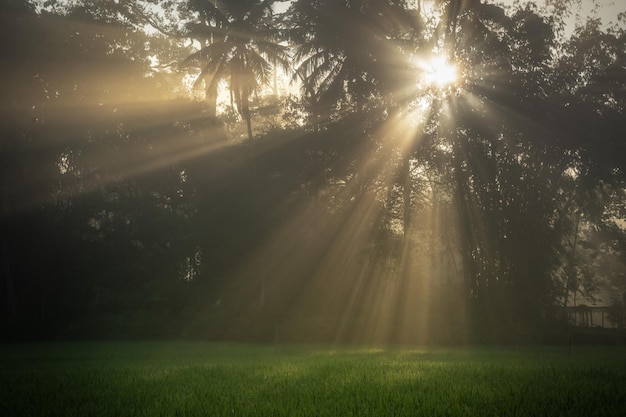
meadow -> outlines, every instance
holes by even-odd
[[[13,416],[316,416],[626,416],[626,348],[622,346],[604,347],[550,347],[481,347],[444,349],[430,348],[236,345],[193,342],[74,342],[0,346],[0,416]]]

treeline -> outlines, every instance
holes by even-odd
[[[626,31],[619,26],[607,31],[593,18],[565,39],[558,18],[527,4],[508,10],[482,2],[437,1],[433,16],[402,1],[294,1],[285,13],[275,14],[271,1],[183,2],[176,7],[159,1],[50,2],[40,11],[25,1],[3,1],[0,24],[4,42],[1,47],[0,185],[2,206],[0,229],[2,339],[191,337],[225,340],[284,341],[362,341],[416,343],[559,341],[565,328],[564,308],[598,296],[600,287],[609,288],[616,324],[624,323],[625,258],[624,203],[626,64]],[[448,87],[426,85],[420,63],[436,50],[458,65],[460,79]],[[278,70],[301,82],[301,96],[267,96]],[[191,72],[205,95],[202,103],[186,97],[180,79]],[[225,112],[219,113],[219,87],[230,93]]]

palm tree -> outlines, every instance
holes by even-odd
[[[219,81],[223,79],[228,80],[231,96],[239,113],[246,122],[249,141],[253,138],[249,98],[260,86],[269,84],[272,78],[272,68],[276,65],[287,68],[289,64],[288,48],[280,43],[280,32],[274,25],[271,5],[274,0],[241,0],[237,1],[215,0],[192,0],[188,5],[197,12],[200,18],[198,22],[187,25],[188,35],[195,39],[201,39],[205,42],[198,51],[188,57],[187,61],[199,60],[203,66],[197,82],[204,81],[208,99],[215,101]]]
[[[386,83],[391,82],[390,69],[399,66],[397,60],[403,56],[399,51],[398,35],[414,28],[413,16],[404,6],[404,0],[385,1],[375,0],[348,1],[328,0],[295,0],[288,11],[289,21],[289,35],[291,42],[297,45],[294,60],[297,64],[295,75],[302,83],[303,91],[314,113],[316,106],[328,108],[342,102],[356,105],[357,110],[362,110],[367,99],[377,95],[389,87]]]

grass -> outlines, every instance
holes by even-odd
[[[178,342],[143,342],[95,343],[65,343],[0,346],[0,416],[11,416],[334,416],[626,416],[626,349],[622,347],[575,347],[570,358],[566,347],[441,349],[412,349],[305,347],[281,347]]]

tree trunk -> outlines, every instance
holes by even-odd
[[[411,195],[412,182],[411,179],[411,168],[410,153],[403,157],[405,158],[402,165],[403,195],[403,234],[405,243],[408,241],[411,227],[412,214]]]
[[[17,299],[15,290],[15,286],[14,277],[11,270],[9,260],[8,249],[5,239],[2,242],[2,262],[4,266],[3,274],[5,283],[6,293],[6,313],[11,317],[17,317]]]
[[[461,161],[462,156],[466,155],[460,142],[462,138],[456,137],[453,141],[453,151],[454,189],[454,206],[456,209],[457,225],[460,244],[460,249],[462,261],[464,281],[466,286],[467,295],[472,295],[474,298],[478,296],[478,287],[476,266],[473,254],[475,245],[469,201],[470,196],[467,184],[467,177],[462,166]]]
[[[218,89],[217,83],[214,82],[214,75],[206,76],[204,80],[205,84],[205,100],[207,104],[208,108],[208,113],[210,117],[215,118],[217,115],[217,103]]]
[[[249,105],[249,98],[250,94],[249,90],[246,85],[244,89],[242,96],[242,115],[246,122],[248,139],[252,143],[253,137],[250,108]]]
[[[0,271],[4,276],[4,281],[6,292],[5,306],[7,315],[14,318],[17,317],[18,312],[17,305],[18,305],[15,287],[15,279],[11,267],[7,239],[6,235],[2,237],[0,257],[0,263],[3,267],[3,271]],[[10,211],[9,204],[9,195],[7,188],[2,187],[2,206],[0,210],[0,216],[4,217],[7,216]],[[3,224],[0,222],[0,233],[6,232],[2,229]]]
[[[248,139],[251,143],[253,139],[253,136],[251,118],[250,110],[248,104],[246,103],[243,110],[244,116],[246,122],[248,138]]]
[[[574,234],[574,238],[573,242],[571,246],[571,250],[569,258],[566,266],[565,273],[566,274],[565,279],[566,290],[564,303],[564,307],[567,308],[568,306],[570,295],[573,288],[574,294],[574,307],[576,304],[576,293],[578,286],[578,280],[576,274],[575,266],[576,254],[576,250],[578,242],[578,237],[580,221],[580,214],[578,214]]]
[[[278,96],[278,87],[277,78],[278,78],[277,74],[278,70],[276,66],[277,65],[274,65],[273,70],[273,94],[276,96]]]

